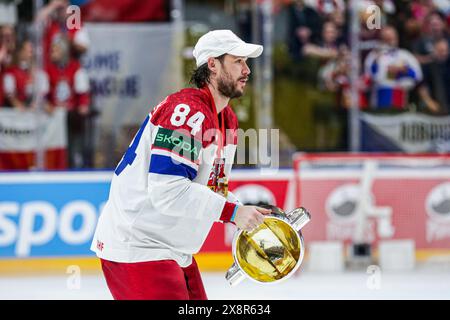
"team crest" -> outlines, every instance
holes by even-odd
[[[225,174],[225,159],[223,158],[214,160],[213,168],[211,172],[209,177],[207,186],[215,192],[227,197],[228,193],[228,180]]]

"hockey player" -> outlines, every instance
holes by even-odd
[[[246,60],[261,55],[263,46],[245,43],[229,30],[215,30],[207,33],[200,38],[193,51],[197,67],[191,80],[198,88],[187,88],[171,95],[154,108],[144,121],[117,167],[112,180],[109,198],[100,216],[91,248],[101,259],[102,268],[108,286],[115,299],[208,299],[193,255],[199,251],[215,221],[234,222],[241,229],[250,230],[262,223],[269,210],[253,206],[242,206],[228,189],[227,178],[230,172],[237,144],[237,118],[228,104],[231,99],[242,95],[250,73]]]

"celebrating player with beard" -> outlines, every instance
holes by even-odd
[[[197,43],[193,52],[197,67],[192,76],[191,82],[198,88],[187,88],[169,96],[151,111],[144,121],[117,167],[112,180],[109,198],[100,216],[91,248],[101,260],[103,272],[114,299],[208,299],[193,255],[200,250],[214,222],[230,222],[245,230],[251,230],[263,222],[264,214],[269,214],[270,210],[252,206],[242,206],[228,189],[227,178],[230,172],[237,144],[237,119],[229,104],[231,98],[241,97],[250,73],[246,60],[257,57],[262,53],[262,46],[244,42],[229,30],[216,30],[203,35]]]

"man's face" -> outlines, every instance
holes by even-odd
[[[439,15],[435,14],[433,14],[430,18],[429,24],[430,30],[433,34],[434,33],[438,34],[444,31],[445,27],[444,20],[443,22]]]
[[[250,70],[246,62],[247,58],[230,55],[226,54],[222,62],[219,62],[219,69],[217,73],[217,84],[219,92],[226,97],[230,98],[230,99],[239,97],[243,95],[245,86],[249,76]]]
[[[323,27],[323,38],[326,43],[331,43],[336,41],[338,35],[336,25],[330,22],[327,22]]]
[[[397,47],[398,45],[398,38],[396,30],[392,28],[386,28],[382,30],[381,37],[384,43],[387,44],[392,47]]]
[[[60,45],[56,44],[52,44],[50,52],[50,56],[51,60],[52,61],[56,63],[60,61],[62,59],[63,55],[63,51]]]
[[[24,43],[20,51],[19,55],[19,59],[22,61],[31,62],[33,58],[34,53],[33,46],[31,42],[28,41]]]
[[[434,53],[436,57],[436,58],[439,62],[443,62],[447,60],[449,57],[449,49],[448,42],[445,40],[441,40],[436,43],[434,47]]]
[[[10,52],[14,51],[15,47],[15,32],[13,27],[9,26],[3,26],[1,30],[2,43],[6,45],[6,46]]]

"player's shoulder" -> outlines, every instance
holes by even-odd
[[[232,108],[228,105],[222,112],[223,113],[224,121],[226,132],[226,144],[232,144],[236,145],[237,143],[238,135],[237,137],[238,131],[237,132],[238,126],[238,119],[235,113]]]
[[[199,89],[191,88],[186,88],[168,96],[157,106],[151,111],[151,121],[153,125],[160,126],[168,129],[175,130],[185,129],[191,132],[198,133],[203,132],[213,127],[213,120],[211,108],[209,104],[208,99],[204,92]]]
[[[223,110],[224,114],[224,118],[225,126],[227,129],[238,129],[238,119],[235,113],[231,107],[229,106],[228,106]]]
[[[191,110],[202,111],[206,112],[211,110],[208,102],[208,98],[202,90],[195,88],[185,88],[181,90],[168,96],[167,102],[171,107],[175,107],[180,104],[184,104],[188,105]]]
[[[174,93],[173,93],[166,97],[158,106],[154,108],[152,112],[156,115],[157,112],[161,116],[165,114],[169,114],[173,112],[175,108],[179,107],[181,105],[186,106],[191,111],[197,111],[206,112],[211,111],[207,101],[205,94],[198,89],[192,88],[186,88]]]

